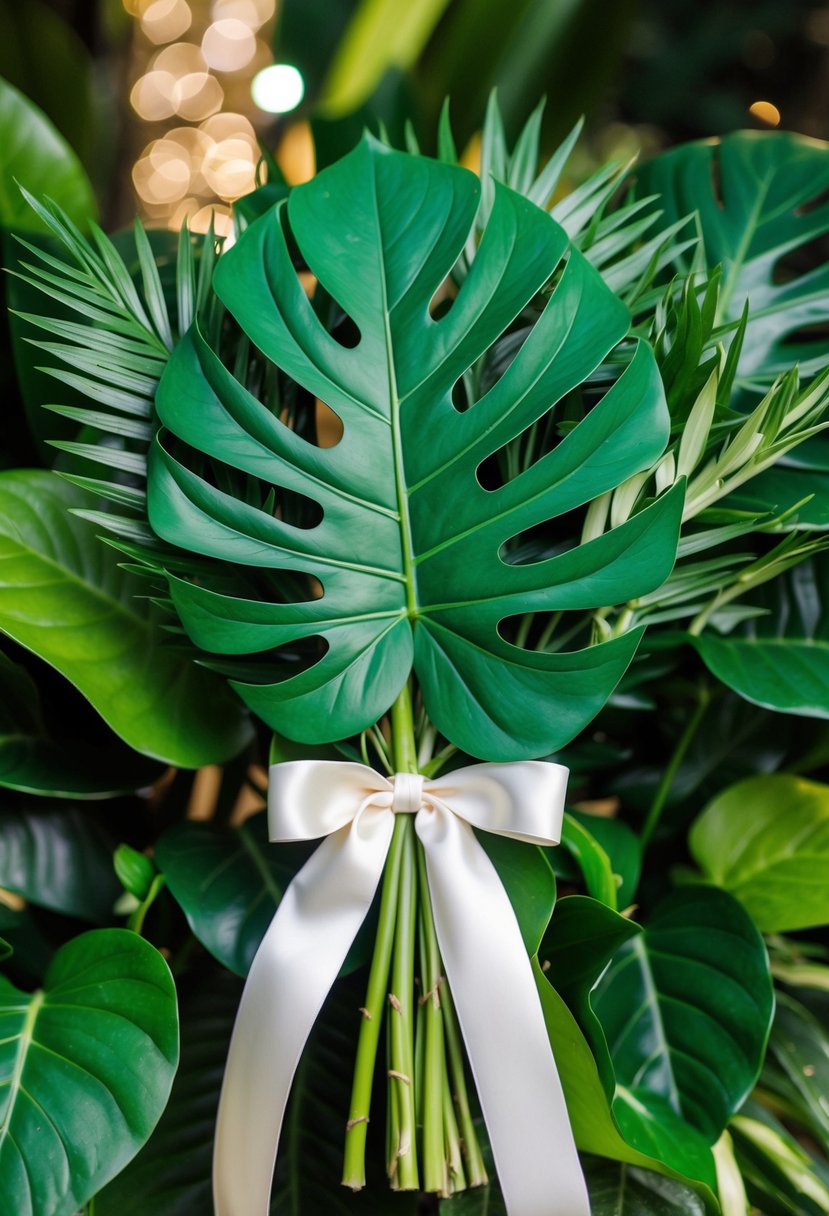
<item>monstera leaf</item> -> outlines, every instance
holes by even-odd
[[[747,299],[751,308],[738,372],[743,380],[767,383],[799,361],[803,374],[812,374],[826,363],[825,341],[820,333],[801,333],[829,321],[829,265],[809,270],[806,247],[829,233],[829,203],[824,196],[829,184],[829,145],[787,132],[736,132],[718,140],[689,143],[655,158],[637,173],[637,193],[644,196],[658,195],[663,227],[693,213],[697,214],[704,258],[709,267],[722,265],[723,274],[720,306],[723,320],[738,321]],[[690,250],[680,258],[685,270],[690,269],[695,255]],[[796,259],[806,253],[806,269]]]
[[[668,415],[652,352],[642,342],[614,355],[622,373],[562,441],[505,484],[486,489],[477,475],[481,464],[526,430],[595,372],[628,332],[628,313],[547,213],[501,186],[471,270],[447,312],[434,320],[429,305],[464,247],[479,205],[479,181],[461,168],[391,151],[367,136],[357,148],[250,227],[217,267],[215,289],[248,338],[290,378],[340,416],[345,433],[334,447],[320,448],[290,429],[240,383],[194,326],[172,356],[157,397],[159,417],[183,444],[161,436],[150,462],[149,515],[157,534],[181,547],[247,566],[309,575],[307,599],[289,603],[265,602],[172,577],[172,598],[193,641],[213,653],[253,654],[318,636],[328,648],[320,659],[286,679],[233,683],[248,704],[282,735],[316,743],[346,736],[375,722],[392,704],[414,665],[431,721],[471,755],[507,760],[547,753],[570,739],[598,711],[632,657],[640,635],[634,632],[573,653],[524,649],[503,639],[498,625],[514,614],[591,608],[622,601],[662,583],[672,565],[683,495],[680,485],[607,535],[525,565],[504,561],[502,547],[514,537],[579,507],[658,459],[668,436]],[[540,319],[501,378],[466,411],[452,404],[453,387],[554,275],[554,289]],[[292,265],[296,245],[324,289],[343,307],[360,333],[356,347],[345,346],[323,328]],[[316,500],[322,521],[305,529],[285,522],[273,505],[273,486]],[[207,475],[204,456],[265,482],[260,506],[227,490],[228,477]]]

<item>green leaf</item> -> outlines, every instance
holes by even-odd
[[[556,903],[556,882],[553,870],[543,850],[506,837],[487,832],[479,832],[477,837],[493,864],[512,904],[528,954],[536,955]]]
[[[88,179],[77,157],[41,111],[8,82],[0,79],[0,145],[4,151],[0,163],[0,227],[17,232],[44,232],[45,227],[19,191],[20,184],[39,196],[47,195],[60,205],[76,223],[82,224],[96,215],[96,205]]]
[[[616,954],[593,996],[593,1006],[605,1031],[626,1111],[657,1113],[657,1122],[682,1118],[713,1144],[750,1091],[759,1074],[772,1018],[773,1002],[768,960],[761,936],[741,906],[724,891],[691,886],[674,892],[658,906],[644,931]]]
[[[178,1059],[178,1027],[174,984],[166,963],[153,947],[136,935],[121,929],[95,930],[73,939],[56,953],[41,990],[29,995],[0,978],[0,1018],[2,1025],[0,1128],[0,1205],[15,1216],[71,1216],[133,1157],[157,1123],[169,1095]]]
[[[257,683],[234,681],[245,701],[278,732],[304,742],[341,739],[373,723],[394,701],[414,664],[429,717],[443,734],[469,754],[502,761],[547,754],[575,735],[600,708],[630,660],[640,635],[636,631],[577,652],[529,651],[502,639],[498,624],[515,613],[585,609],[626,599],[661,584],[673,564],[683,489],[680,485],[609,533],[545,560],[518,564],[501,556],[510,539],[582,505],[653,462],[665,448],[669,419],[652,352],[640,341],[618,379],[559,444],[505,484],[485,490],[478,468],[588,378],[629,329],[627,312],[547,213],[502,186],[469,275],[448,312],[435,322],[428,305],[463,248],[478,206],[478,179],[461,168],[391,151],[367,136],[353,153],[291,193],[288,202],[247,229],[217,267],[215,289],[248,336],[267,357],[342,418],[345,435],[335,447],[319,448],[289,429],[235,379],[195,327],[177,348],[158,387],[157,410],[166,427],[198,452],[264,481],[261,508],[221,488],[200,474],[203,463],[166,437],[151,452],[149,515],[157,534],[183,548],[269,571],[296,571],[321,583],[325,594],[288,603],[261,601],[172,578],[171,595],[190,635],[202,648],[225,654],[252,654],[315,637],[328,647],[322,659],[276,683],[257,662]],[[548,305],[502,377],[465,412],[452,405],[452,389],[554,273],[560,274]],[[311,269],[360,330],[358,346],[345,347],[323,329],[292,267],[285,228],[288,224]],[[268,488],[275,485],[316,500],[323,522],[303,529],[276,519]]]
[[[797,1107],[804,1123],[826,1152],[829,1148],[829,1111],[827,1107],[827,1094],[829,1090],[829,1039],[826,1029],[804,1005],[783,993],[779,993],[773,1028],[768,1051],[786,1078],[797,1100]]]
[[[757,1103],[749,1100],[744,1111],[733,1120],[730,1131],[734,1141],[737,1159],[751,1201],[768,1216],[821,1216],[829,1211],[829,1174],[824,1161],[808,1152],[775,1117]]]
[[[43,665],[37,684],[24,666],[0,654],[0,786],[28,793],[64,797],[94,797],[135,790],[149,785],[162,774],[159,766],[129,749],[101,723],[101,730],[91,731],[86,720],[93,716],[73,688]]]
[[[591,994],[612,956],[621,945],[641,932],[641,926],[619,915],[597,900],[577,895],[560,899],[539,951],[539,960],[555,990],[562,996],[577,1019],[591,1046],[608,1099],[614,1098],[615,1076],[602,1026],[592,1008]]]
[[[624,820],[575,811],[569,813],[592,836],[609,860],[616,890],[616,906],[623,910],[632,903],[638,886],[642,863],[641,849],[636,835]]]
[[[322,113],[327,117],[336,117],[347,114],[362,104],[376,88],[385,72],[393,67],[406,68],[414,63],[448,4],[448,0],[410,0],[403,9],[395,0],[361,0],[338,45],[319,103]]]
[[[749,601],[763,612],[723,637],[709,631],[690,639],[706,665],[716,677],[748,700],[769,709],[808,717],[829,718],[829,563],[822,554],[759,589]]]
[[[195,935],[221,963],[240,976],[247,975],[254,956],[287,886],[311,850],[307,845],[273,845],[268,842],[266,813],[258,813],[234,829],[209,824],[184,822],[167,829],[156,843],[155,858],[172,894],[182,908]]]
[[[739,900],[762,931],[772,933],[819,926],[829,922],[829,885],[826,880],[829,863],[829,787],[785,774],[771,774],[746,779],[728,788],[711,801],[692,826],[689,840],[691,851],[707,880],[726,890]]]
[[[700,1134],[683,1124],[683,1140],[673,1139],[671,1157],[681,1163],[677,1168],[665,1160],[667,1156],[662,1143],[654,1144],[659,1155],[641,1151],[622,1136],[611,1110],[590,1049],[572,1014],[544,976],[536,958],[533,965],[545,1019],[563,1088],[576,1142],[580,1150],[656,1171],[668,1177],[684,1177],[704,1202],[706,1212],[717,1213],[718,1208],[712,1192],[715,1178],[713,1159]]]
[[[801,273],[794,255],[829,232],[829,203],[822,197],[829,186],[829,149],[825,143],[788,132],[740,132],[718,139],[689,143],[658,156],[637,173],[636,190],[641,195],[656,195],[664,227],[695,212],[707,267],[723,266],[719,308],[721,321],[738,321],[747,298],[751,309],[738,372],[741,381],[767,384],[797,361],[808,375],[826,364],[825,341],[817,334],[802,333],[829,321],[829,267],[823,265]],[[678,261],[683,272],[691,269],[694,255],[691,251]]]
[[[145,900],[149,895],[158,872],[153,859],[125,844],[120,844],[116,849],[112,858],[113,868],[119,882],[125,890],[139,900]]]
[[[238,752],[249,737],[249,726],[220,681],[167,644],[152,604],[140,597],[144,586],[118,567],[116,555],[99,541],[88,524],[68,512],[87,497],[52,473],[35,471],[11,471],[0,473],[0,629],[59,671],[84,694],[117,734],[137,750],[185,768],[224,761]]]
[[[678,1216],[704,1216],[706,1209],[703,1200],[689,1187],[675,1180],[666,1178],[654,1172],[596,1158],[585,1161],[585,1170],[590,1195],[592,1216]]]
[[[114,905],[121,891],[112,868],[112,855],[115,842],[109,831],[86,811],[63,805],[51,806],[39,803],[21,810],[3,809],[0,813],[0,887],[18,893],[31,903],[63,914],[98,923],[111,922]]]
[[[776,515],[797,506],[797,511],[785,521],[785,527],[814,531],[829,531],[829,475],[826,471],[778,464],[759,474],[724,500],[724,506],[740,511],[748,511],[759,515],[768,512]],[[807,441],[805,447],[810,448],[814,441]],[[818,440],[822,447],[826,446],[823,441]],[[792,455],[800,454],[795,448]]]
[[[583,874],[588,893],[615,911],[617,907],[618,894],[616,881],[609,856],[591,831],[588,823],[570,813],[565,813],[561,844],[573,857]]]

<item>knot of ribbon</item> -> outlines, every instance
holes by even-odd
[[[397,814],[412,814],[423,849],[436,932],[509,1216],[590,1216],[590,1207],[533,974],[512,905],[494,867],[473,828],[536,844],[551,845],[559,842],[568,770],[539,761],[473,765],[432,781],[419,774],[397,773],[392,780],[359,763],[297,760],[271,766],[268,814],[271,841],[324,839],[287,888],[253,962],[234,1026],[217,1119],[214,1156],[215,1216],[267,1216],[274,1165],[285,1108],[296,1068],[315,1020],[373,900],[382,875]]]

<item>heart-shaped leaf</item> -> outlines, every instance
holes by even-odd
[[[668,414],[653,356],[646,344],[634,344],[618,379],[564,438],[519,474],[487,490],[479,478],[480,467],[590,377],[628,331],[628,313],[547,212],[501,186],[472,268],[446,314],[434,321],[429,304],[463,248],[478,210],[480,183],[462,168],[390,151],[367,136],[353,153],[291,193],[289,200],[249,227],[216,269],[215,288],[243,330],[268,359],[341,418],[345,434],[336,446],[320,449],[289,428],[237,380],[195,326],[173,354],[159,386],[157,406],[162,421],[190,450],[168,436],[155,446],[150,463],[149,514],[156,533],[178,546],[267,571],[293,571],[308,577],[306,595],[283,604],[172,578],[172,597],[193,641],[222,654],[253,654],[312,638],[323,639],[325,654],[277,682],[262,661],[247,665],[257,682],[234,682],[246,702],[273,727],[293,739],[321,742],[348,736],[376,721],[392,704],[414,665],[431,721],[469,754],[503,761],[545,754],[572,738],[601,707],[634,653],[638,632],[575,652],[527,649],[504,640],[498,625],[513,614],[589,608],[617,602],[661,584],[673,564],[682,493],[680,485],[617,528],[591,541],[538,561],[519,563],[502,558],[504,544],[530,529],[580,507],[656,460],[668,439]],[[551,300],[503,375],[464,411],[452,404],[453,387],[554,275]],[[292,266],[290,234],[321,284],[343,307],[360,333],[356,347],[346,347],[324,329]],[[315,500],[324,516],[314,527],[295,527],[272,502],[274,485]],[[226,490],[228,476],[206,474],[203,455],[263,482],[260,501]]]
[[[829,787],[785,774],[770,774],[738,782],[721,793],[710,803],[695,822],[690,833],[690,850],[708,880],[728,891],[740,901],[762,931],[772,933],[815,927],[829,922]]]
[[[91,701],[112,728],[135,749],[184,768],[220,762],[236,754],[250,736],[240,708],[219,680],[171,647],[141,584],[119,567],[116,554],[98,540],[90,524],[69,512],[88,500],[81,492],[50,472],[8,471],[0,474],[0,629],[62,673]]]
[[[759,1073],[771,1024],[773,1001],[767,953],[760,934],[740,904],[725,892],[711,888],[692,887],[676,891],[658,906],[644,931],[621,948],[600,980],[592,1004],[605,1030],[622,1100],[617,1116],[624,1119],[627,1111],[658,1111],[657,1124],[672,1115],[676,1123],[683,1119],[713,1144],[751,1089]]]
[[[707,666],[716,677],[748,700],[770,709],[810,717],[829,718],[829,563],[820,555],[757,591],[751,600],[762,612],[722,637],[709,630],[691,640]]]
[[[747,299],[751,308],[738,373],[743,380],[766,384],[797,362],[805,374],[812,374],[826,363],[825,343],[818,331],[812,336],[808,331],[829,321],[829,268],[825,264],[803,273],[785,260],[829,233],[829,202],[823,197],[829,185],[829,147],[824,143],[788,132],[742,132],[718,139],[687,143],[657,157],[637,172],[637,191],[642,197],[656,195],[664,227],[686,216],[697,215],[705,260],[710,268],[721,265],[723,273],[719,306],[722,320],[738,321]],[[690,269],[695,255],[691,249],[678,260],[683,270]]]
[[[64,914],[99,923],[111,921],[114,905],[121,891],[113,868],[112,859],[116,841],[101,823],[87,812],[73,807],[37,804],[22,810],[4,809],[0,815],[0,887],[19,893],[32,903]]]
[[[577,1146],[579,1150],[689,1180],[709,1212],[719,1212],[712,1192],[715,1185],[715,1170],[711,1152],[699,1132],[674,1115],[673,1124],[664,1129],[654,1118],[651,1139],[643,1134],[643,1120],[637,1120],[631,1134],[611,1109],[591,1051],[572,1013],[545,977],[537,958],[533,965],[546,1024],[557,1065]]]
[[[43,989],[30,995],[0,978],[0,1083],[0,1208],[17,1216],[71,1216],[133,1157],[155,1126],[167,1101],[178,1059],[178,1029],[175,990],[167,964],[147,942],[128,930],[95,930],[75,938],[57,952],[47,973]]]
[[[304,844],[271,844],[268,839],[267,816],[260,812],[235,829],[206,823],[183,822],[166,830],[156,844],[155,859],[173,896],[181,906],[196,937],[225,966],[240,976],[246,976],[260,943],[289,882],[314,847]]]

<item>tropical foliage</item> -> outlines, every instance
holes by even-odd
[[[487,846],[511,898],[532,960],[596,1216],[829,1212],[826,1062],[828,788],[818,780],[828,754],[824,441],[829,375],[822,351],[825,268],[813,244],[829,230],[827,148],[789,135],[744,135],[676,149],[637,171],[610,164],[566,194],[561,183],[577,132],[540,165],[538,111],[510,148],[494,101],[486,112],[480,180],[460,167],[446,110],[434,159],[370,136],[303,188],[273,180],[239,207],[233,249],[208,235],[100,232],[83,170],[41,114],[3,85],[34,135],[0,166],[0,202],[10,315],[2,340],[16,367],[19,418],[30,417],[37,446],[10,426],[0,483],[0,788],[1,985],[0,1194],[20,1216],[208,1212],[212,1122],[241,979],[306,847],[267,845],[262,804],[267,761],[336,754],[395,770],[405,746],[425,773],[474,758],[554,757],[573,772],[562,847],[545,852],[509,841]],[[368,1143],[369,1188],[358,1197],[339,1187],[343,1133],[376,916],[352,951],[300,1067],[277,1171],[273,1210],[415,1212],[417,1195],[383,1185],[384,1143]],[[479,1186],[488,1152],[446,1004],[446,1084],[459,1112],[444,1122],[446,1161],[433,1209],[469,1216],[503,1211],[495,1178]],[[402,1131],[391,1102],[390,1144]]]

